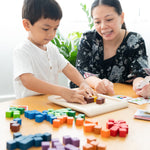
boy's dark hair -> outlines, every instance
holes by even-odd
[[[54,0],[24,0],[23,6],[22,9],[22,19],[28,19],[32,25],[41,18],[43,17],[44,18],[49,18],[53,20],[60,20],[62,17],[62,12],[61,8],[58,3]]]
[[[118,15],[121,15],[122,13],[122,8],[120,3],[119,0],[94,0],[94,1],[91,7],[91,15],[92,17],[92,12],[94,8],[100,5],[104,5],[112,7],[114,7],[115,10]],[[123,29],[127,30],[126,29],[125,21],[122,25],[122,29]]]

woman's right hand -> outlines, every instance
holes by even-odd
[[[97,93],[106,94],[113,95],[114,93],[114,87],[112,82],[111,82],[107,79],[99,79],[101,80],[97,80],[97,82],[95,84],[95,89]]]

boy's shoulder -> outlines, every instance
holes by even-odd
[[[31,49],[31,45],[28,40],[25,40],[15,46],[14,51],[19,51],[17,50],[22,51],[29,49],[30,47]]]

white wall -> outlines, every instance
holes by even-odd
[[[12,54],[13,48],[19,43],[23,40],[26,35],[26,33],[23,28],[21,20],[21,14],[22,4],[23,0],[0,0],[1,3],[0,8],[0,17],[1,21],[0,26],[0,34],[1,32],[0,41],[0,67],[1,71],[0,76],[0,100],[5,100],[5,98],[11,98],[14,94],[12,80],[13,73]],[[139,0],[121,0],[122,5],[125,13],[125,21],[127,26],[129,30],[135,31],[141,33],[144,38],[146,42],[147,50],[150,56],[150,27],[149,29],[150,23],[150,17],[149,19],[150,10],[148,7],[148,2],[147,0],[143,0],[142,2]],[[82,10],[80,4],[81,3],[86,4],[90,9],[90,6],[93,1],[94,0],[57,0],[60,4],[62,8],[63,12],[63,18],[60,25],[59,30],[65,35],[66,35],[71,32],[78,31],[84,32],[84,31],[89,29],[87,23],[87,19],[85,14]],[[60,80],[61,85],[65,83]]]

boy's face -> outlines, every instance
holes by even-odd
[[[32,23],[28,22],[29,23],[28,25],[28,29],[25,30],[29,31],[28,39],[33,43],[39,47],[41,48],[55,37],[56,31],[59,25],[60,21],[61,20],[53,20],[48,18],[44,19],[46,18],[42,18],[40,19],[32,25],[30,24]]]

